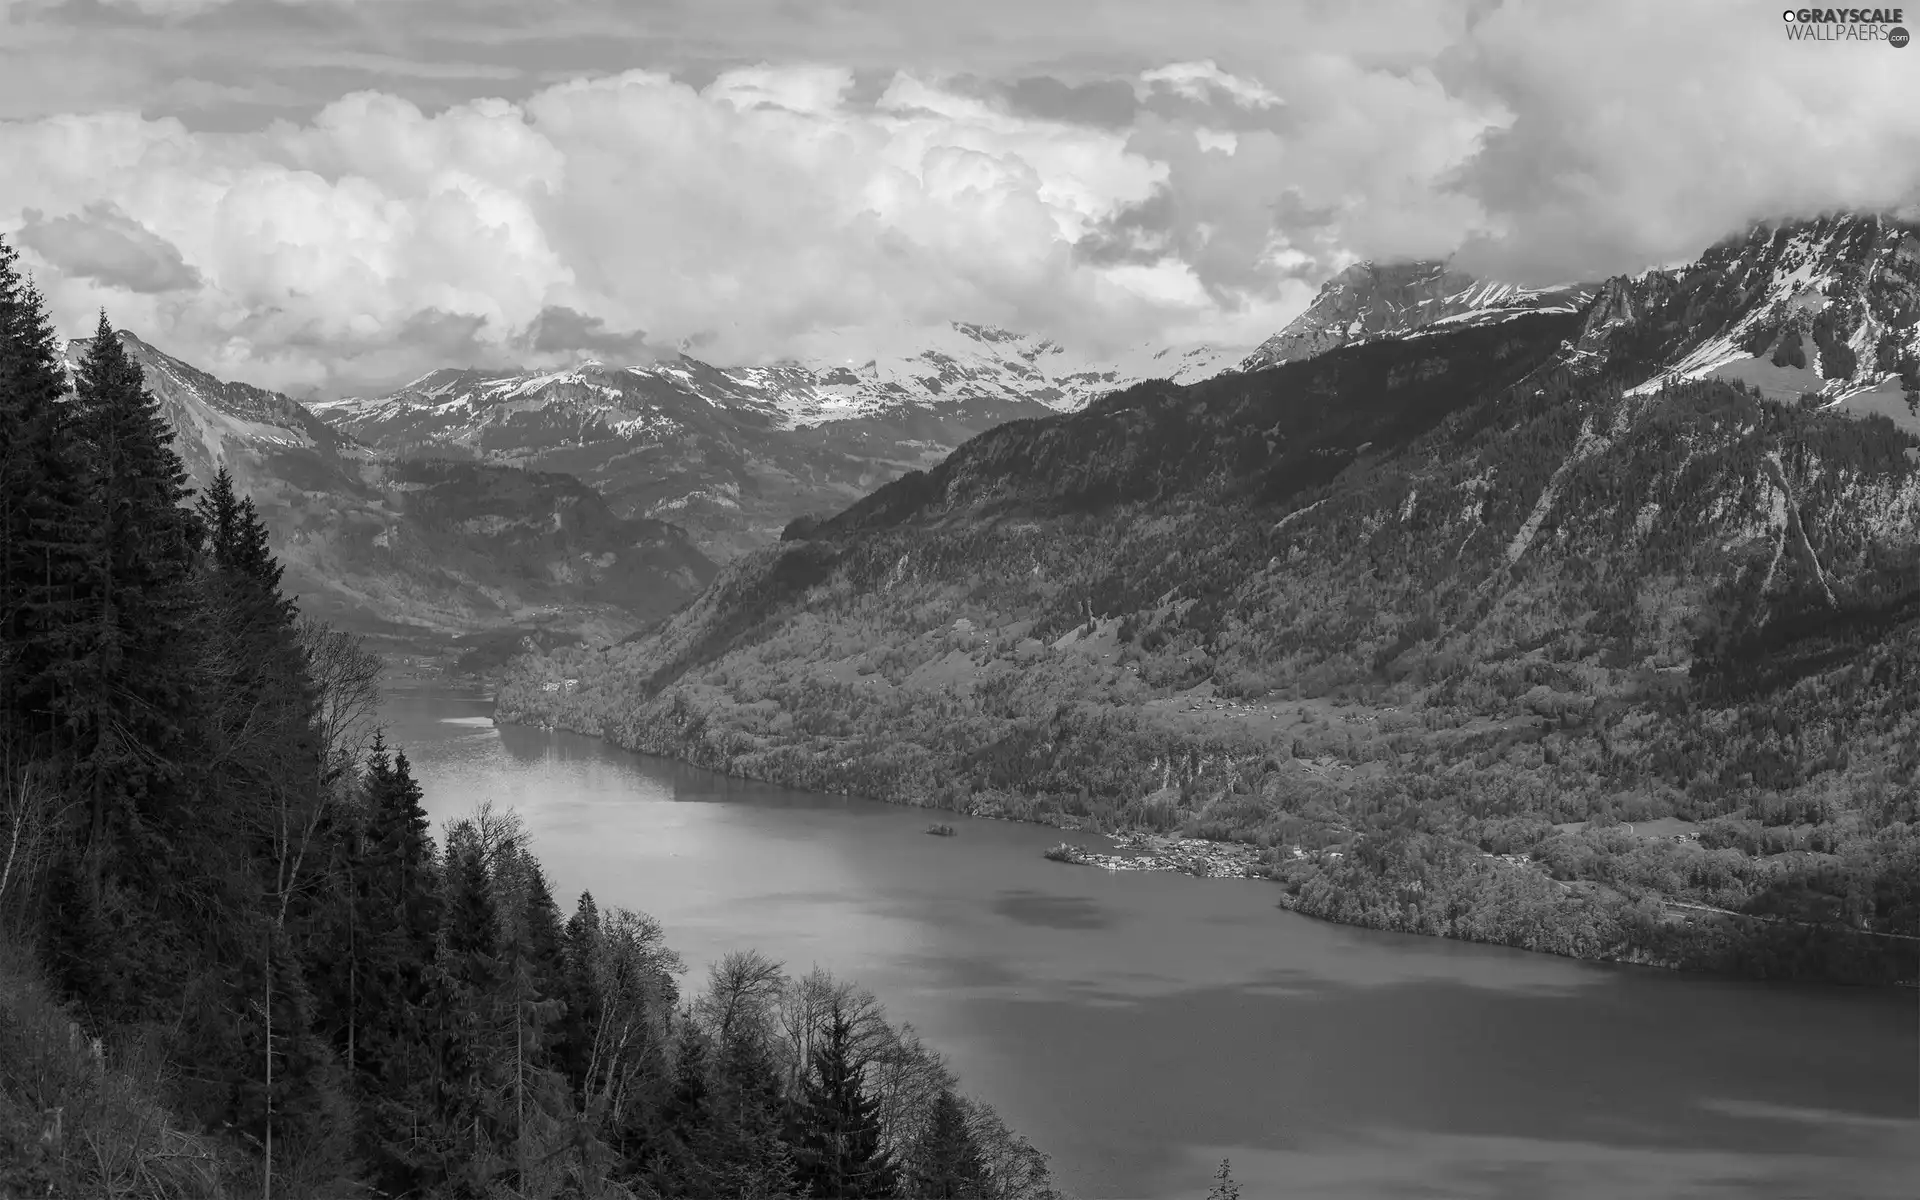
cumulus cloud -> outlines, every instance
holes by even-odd
[[[527,348],[536,355],[583,352],[599,356],[604,360],[630,364],[658,356],[660,348],[653,347],[643,330],[620,333],[610,330],[602,319],[563,306],[551,306],[540,310],[522,340]]]
[[[1161,87],[1185,99],[1204,102],[1221,95],[1243,107],[1253,109],[1273,108],[1283,103],[1280,98],[1257,81],[1239,77],[1222,69],[1212,60],[1172,64],[1144,72],[1140,77],[1141,91],[1148,94]]]
[[[848,74],[837,69],[757,67],[722,74],[703,90],[650,71],[556,85],[521,105],[483,99],[431,115],[395,97],[368,92],[341,98],[306,123],[246,134],[195,133],[176,121],[110,113],[0,125],[0,154],[17,167],[0,181],[0,213],[41,212],[21,241],[49,270],[63,314],[82,314],[102,302],[184,354],[225,356],[278,383],[362,382],[413,318],[428,312],[469,320],[473,355],[635,351],[641,329],[664,346],[702,339],[710,355],[740,361],[781,355],[816,325],[857,325],[880,314],[928,323],[960,318],[1141,336],[1192,300],[1126,271],[1109,278],[1074,261],[1072,241],[1165,181],[1167,168],[1130,150],[1125,134],[1023,116],[903,74],[870,106],[845,104]],[[74,270],[40,230],[104,202],[176,248],[208,284],[194,295],[132,295],[128,278]]]
[[[454,362],[494,365],[586,355],[619,360],[687,344],[714,361],[761,361],[804,351],[820,330],[899,329],[951,320],[989,321],[1114,351],[1148,340],[1254,343],[1300,310],[1325,277],[1356,260],[1454,256],[1461,266],[1531,282],[1599,276],[1686,257],[1756,217],[1897,204],[1920,196],[1920,106],[1912,105],[1912,50],[1785,41],[1775,12],[1744,5],[1385,3],[1162,4],[1120,0],[1099,28],[1032,0],[889,5],[890,21],[830,0],[803,26],[790,8],[732,0],[662,5],[648,28],[708,56],[699,69],[563,70],[540,82],[531,67],[617,58],[635,45],[632,18],[575,1],[535,20],[509,6],[371,4],[352,10],[317,0],[298,9],[318,33],[308,49],[244,40],[264,19],[231,6],[148,28],[176,53],[203,34],[228,72],[241,45],[307,68],[178,84],[228,106],[218,123],[100,105],[0,122],[0,231],[19,242],[70,326],[104,302],[118,321],[213,369],[270,385],[357,390]],[[379,86],[301,100],[386,63]],[[491,89],[518,73],[509,97],[425,101],[460,88]],[[762,61],[749,51],[785,38],[784,61]],[[40,59],[58,33],[35,24]]]
[[[1910,51],[1893,51],[1883,42],[1788,42],[1776,12],[1714,6],[1504,6],[1491,11],[1438,64],[1454,90],[1482,94],[1514,115],[1461,170],[1456,187],[1486,210],[1490,227],[1463,251],[1462,264],[1539,281],[1595,275],[1683,258],[1753,220],[1843,208],[1888,208],[1920,195],[1920,84]]]
[[[158,293],[197,288],[202,284],[199,274],[185,263],[178,248],[107,202],[86,205],[80,213],[48,220],[36,208],[23,210],[24,223],[17,240],[66,275],[138,293]]]

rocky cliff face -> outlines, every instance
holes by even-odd
[[[1531,312],[1571,312],[1580,309],[1594,294],[1591,284],[1540,289],[1478,279],[1438,261],[1386,264],[1364,262],[1345,269],[1324,285],[1308,310],[1266,341],[1240,364],[1241,370],[1253,370],[1312,357],[1344,345],[1374,337],[1400,335],[1435,326],[1460,327],[1505,320]]]
[[[1686,268],[1606,281],[1599,301],[1589,310],[1575,348],[1576,362],[1609,364],[1628,383],[1650,391],[1674,379],[1725,379],[1742,382],[1777,400],[1812,396],[1843,411],[1877,411],[1899,422],[1914,420],[1906,399],[1920,388],[1920,225],[1875,215],[1837,215],[1803,222],[1766,223],[1710,249]]]

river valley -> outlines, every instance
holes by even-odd
[[[1266,882],[1078,867],[1041,858],[1059,830],[946,815],[957,836],[927,837],[928,812],[735,780],[562,732],[494,725],[485,693],[441,686],[393,689],[384,710],[389,740],[407,749],[436,826],[487,800],[520,812],[567,912],[580,891],[658,916],[691,968],[682,986],[700,987],[707,964],[728,950],[757,947],[801,973],[817,964],[867,987],[950,1058],[964,1085],[1051,1155],[1058,1181],[1078,1197],[1198,1200],[1218,1159],[1229,1156],[1246,1200],[1274,1197],[1781,1197],[1909,1197],[1920,1172],[1920,1022],[1915,993],[1729,982],[1325,924],[1279,910]]]

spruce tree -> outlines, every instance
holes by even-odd
[[[419,789],[403,752],[390,756],[383,738],[376,734],[366,768],[366,829],[353,870],[355,952],[352,1011],[347,1015],[358,1094],[362,1100],[363,1152],[373,1167],[376,1183],[391,1194],[411,1194],[433,1178],[428,1121],[435,1103],[436,1066],[428,1040],[436,1025],[433,1012],[437,950],[443,913],[437,856]]]
[[[513,1188],[525,1193],[533,1177],[530,1168],[545,1134],[556,1122],[555,1106],[566,1093],[565,1079],[555,1071],[552,1048],[565,1004],[554,995],[562,985],[562,930],[557,909],[539,863],[523,851],[516,857],[525,882],[521,910],[506,948],[505,997],[513,1029],[511,1091],[514,1163]]]
[[[103,313],[78,374],[74,414],[87,485],[85,595],[88,614],[77,656],[66,678],[65,717],[80,736],[78,750],[84,779],[93,803],[93,838],[98,842],[116,836],[127,817],[110,811],[114,791],[133,793],[143,789],[178,739],[177,717],[186,707],[186,681],[170,651],[180,645],[188,620],[187,584],[197,525],[180,503],[189,495],[186,471],[171,446],[173,437],[136,363],[129,358]]]
[[[720,1193],[732,1197],[769,1197],[787,1194],[794,1186],[792,1154],[784,1139],[780,1074],[765,1037],[757,1030],[746,1030],[723,1041],[716,1066],[713,1100],[713,1157]]]
[[[589,1115],[593,1106],[589,1073],[593,1060],[594,1038],[604,1010],[597,975],[604,949],[598,909],[590,892],[583,891],[565,928],[562,961],[562,981],[557,994],[565,1006],[560,1021],[555,1052],[558,1064],[581,1113]]]
[[[478,845],[457,843],[450,837],[446,878],[446,906],[434,998],[439,1085],[436,1119],[447,1145],[457,1150],[459,1177],[476,1188],[499,1176],[503,1168],[493,1153],[506,1126],[508,1048],[501,1046],[502,1016],[511,1017],[507,967],[500,938],[500,920],[486,863]]]
[[[61,401],[67,385],[58,342],[40,294],[17,272],[17,253],[0,238],[0,732],[19,757],[47,758],[62,745],[54,719],[60,665],[77,651],[73,629],[78,617],[77,587],[84,557],[81,463],[72,423],[73,407]]]
[[[114,990],[154,1017],[168,1009],[192,969],[191,944],[208,936],[226,903],[207,904],[199,882],[212,878],[218,891],[235,885],[235,871],[210,866],[220,847],[197,853],[211,813],[189,811],[181,781],[189,766],[194,691],[189,648],[193,598],[189,586],[198,524],[181,504],[188,494],[186,472],[171,447],[172,435],[140,373],[103,315],[79,370],[73,420],[86,490],[71,647],[58,666],[54,705],[70,747],[72,790],[85,807],[88,902],[119,934],[106,970],[140,978]]]
[[[851,1017],[836,1006],[827,1018],[797,1105],[794,1155],[796,1179],[804,1194],[823,1200],[874,1200],[896,1196],[898,1171],[881,1138],[878,1098],[864,1089],[864,1065],[857,1061]]]
[[[711,1200],[719,1195],[715,1173],[720,1164],[714,1137],[715,1120],[710,1083],[709,1044],[689,1014],[681,1015],[672,1061],[672,1081],[659,1113],[659,1128],[647,1157],[649,1183],[659,1194],[683,1200]]]
[[[911,1196],[928,1200],[976,1200],[984,1194],[986,1173],[983,1157],[970,1129],[964,1109],[950,1089],[943,1089],[936,1100],[911,1155]]]
[[[1238,1200],[1240,1193],[1240,1187],[1231,1177],[1229,1160],[1223,1159],[1213,1176],[1215,1184],[1209,1191],[1207,1200]]]

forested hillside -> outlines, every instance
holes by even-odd
[[[484,809],[433,836],[404,751],[384,744],[374,726],[380,661],[288,601],[261,513],[222,470],[195,496],[159,404],[103,313],[70,395],[44,308],[0,242],[0,1197],[522,1197],[1051,1197],[1045,1159],[979,1103],[961,1097],[945,1063],[861,990],[819,972],[797,979],[758,953],[728,956],[699,988],[682,988],[680,962],[651,917],[581,898],[565,913],[513,817]]]
[[[1736,382],[1699,382],[1623,396],[1623,370],[1575,373],[1565,363],[1583,322],[1577,313],[1363,344],[1278,368],[1182,386],[1142,384],[1069,416],[1002,426],[825,522],[796,524],[783,545],[730,566],[702,596],[655,629],[604,652],[569,649],[525,659],[501,695],[501,717],[599,733],[621,744],[767,780],[1103,831],[1165,831],[1235,842],[1298,910],[1339,920],[1592,957],[1790,977],[1869,981],[1915,979],[1920,910],[1920,442],[1887,423],[1769,402]]]

